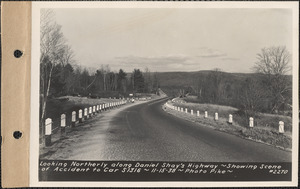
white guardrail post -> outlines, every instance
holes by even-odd
[[[92,115],[92,107],[89,107],[89,117],[93,116]]]
[[[61,127],[61,134],[65,134],[66,120],[66,115],[65,114],[61,114],[61,125],[60,123]]]
[[[216,111],[214,119],[216,122],[218,119],[218,113]]]
[[[209,112],[205,111],[204,116],[204,118],[208,118],[208,113]]]
[[[76,111],[73,111],[72,114],[72,127],[75,127],[76,119]]]
[[[254,127],[254,121],[253,117],[250,117],[249,120],[249,127],[252,128]]]
[[[47,118],[45,121],[45,146],[51,146],[51,142],[52,126],[52,120],[51,118]]]
[[[229,116],[228,123],[231,124],[233,123],[233,119],[232,114],[229,114]]]
[[[83,122],[82,115],[82,109],[80,109],[79,112],[78,116],[79,118],[79,123],[82,123]]]
[[[285,132],[284,129],[284,122],[283,121],[279,121],[279,133],[282,134]]]
[[[84,108],[84,118],[86,121],[87,117],[87,112],[88,112],[87,108]]]

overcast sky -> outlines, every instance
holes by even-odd
[[[100,68],[101,64],[109,64],[112,71],[117,71],[121,68],[130,73],[135,67],[144,70],[146,66],[152,71],[164,72],[169,71],[192,71],[207,70],[217,68],[227,72],[250,72],[256,60],[256,54],[264,47],[283,45],[292,53],[292,11],[287,9],[55,9],[55,20],[61,25],[64,34],[75,53],[76,60],[79,65],[95,68]]]

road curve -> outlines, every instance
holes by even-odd
[[[97,118],[92,122],[90,127],[77,136],[76,143],[66,144],[68,153],[57,156],[65,159],[80,160],[118,160],[149,161],[190,161],[213,162],[291,162],[291,152],[284,151],[271,146],[243,139],[239,137],[215,130],[209,127],[204,126],[175,117],[163,111],[161,105],[167,100],[157,100],[122,109],[109,117],[105,116]]]

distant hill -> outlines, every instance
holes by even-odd
[[[206,71],[186,72],[157,72],[157,76],[160,82],[160,88],[164,91],[170,96],[170,95],[174,95],[174,92],[184,88],[191,87],[196,88],[199,83],[199,80],[205,80],[210,74],[214,72],[215,71],[208,70],[204,70]],[[227,80],[225,81],[230,82],[234,85],[241,82],[246,80],[248,78],[257,78],[261,77],[261,74],[255,73],[236,73],[220,72],[222,75],[222,80]],[[290,75],[290,79],[292,82],[292,78]]]

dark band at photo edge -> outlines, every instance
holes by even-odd
[[[201,173],[187,173],[176,171],[173,173],[166,173],[168,172],[160,173],[156,172],[156,173],[147,172],[143,171],[138,173],[139,172],[130,173],[114,172],[110,173],[101,171],[102,172],[74,172],[62,171],[62,172],[50,170],[46,171],[42,171],[41,165],[39,168],[39,181],[43,182],[48,181],[70,181],[74,182],[79,181],[116,181],[125,182],[156,181],[167,181],[165,182],[174,181],[222,181],[229,182],[248,181],[252,182],[257,181],[291,181],[292,169],[292,164],[289,162],[278,162],[274,163],[266,162],[254,162],[256,163],[248,162],[173,162],[151,161],[75,161],[78,162],[105,163],[111,166],[113,163],[126,164],[131,164],[133,165],[138,162],[143,164],[152,163],[159,163],[159,165],[166,163],[176,164],[183,163],[186,167],[189,163],[202,164],[208,165],[207,164],[219,165],[217,166],[222,169],[221,164],[250,165],[256,165],[257,169],[254,170],[250,169],[235,169],[232,173],[218,174],[209,172],[205,174]],[[270,165],[276,165],[281,166],[281,170],[287,170],[287,174],[274,174],[269,172],[269,169],[260,169],[261,164]],[[72,164],[73,160],[55,160],[55,162]],[[39,160],[44,162],[52,162],[52,160]],[[157,169],[163,169],[160,165]],[[122,167],[118,167],[122,171]],[[223,171],[227,169],[223,167]],[[65,168],[71,168],[69,166]]]

